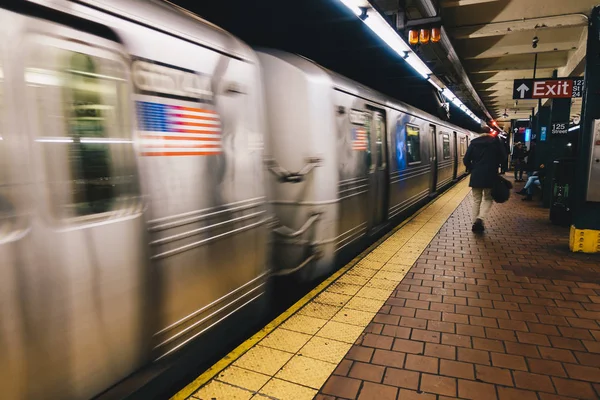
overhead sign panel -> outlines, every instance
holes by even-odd
[[[513,91],[513,99],[519,100],[532,99],[557,98],[581,98],[583,94],[584,79],[580,78],[562,78],[560,79],[520,79],[514,80]]]

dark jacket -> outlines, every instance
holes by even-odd
[[[485,135],[471,141],[463,160],[464,165],[466,166],[467,170],[471,172],[470,183],[470,187],[477,188],[492,188],[494,182],[498,174],[498,166],[507,155],[506,150],[498,138],[490,135]]]

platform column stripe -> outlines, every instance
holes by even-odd
[[[277,372],[270,374],[270,378],[259,390],[247,388],[236,382],[225,382],[213,379],[239,359],[270,334],[278,331],[293,332],[280,329],[281,325],[307,305],[314,304],[327,307],[327,297],[347,300],[343,306],[330,309],[336,312],[347,306],[350,314],[356,313],[360,320],[352,321],[347,325],[360,326],[358,330],[353,330],[358,337],[393,291],[397,285],[453,212],[470,191],[465,180],[458,184],[433,202],[425,206],[326,280],[319,285],[253,336],[235,349],[174,396],[172,400],[186,399],[194,393],[201,398],[209,397],[217,388],[219,393],[229,390],[249,399],[257,392],[268,395],[277,390],[298,391],[296,398],[303,398],[316,391],[326,380],[330,373],[324,373],[317,377],[310,377],[310,383],[285,381],[286,375],[282,373],[282,368],[277,368]],[[370,276],[363,284],[361,290],[352,296],[346,296],[336,293],[335,289],[328,290],[336,281],[346,279],[360,279],[361,275]],[[296,356],[298,351],[289,350],[290,360],[284,364],[290,368],[299,363]],[[392,279],[393,285],[384,289],[377,288],[370,282],[385,282],[386,277]],[[319,362],[327,368],[329,364],[306,357],[301,358],[307,362]],[[304,335],[304,340],[308,341],[320,334],[315,332],[310,339],[305,339],[310,335]],[[343,358],[345,353],[335,359],[337,365]],[[336,317],[332,314],[327,320],[332,323]],[[268,340],[264,346],[274,346]],[[379,299],[367,299],[372,295]],[[359,296],[358,301],[352,301]]]

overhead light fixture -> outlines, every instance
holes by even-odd
[[[580,125],[576,125],[576,126],[571,127],[567,130],[570,132],[580,129]]]
[[[482,121],[463,104],[440,80],[433,76],[430,69],[411,48],[409,44],[398,34],[378,12],[369,7],[368,1],[364,0],[338,0],[343,4],[358,18],[366,25],[420,75],[434,86],[438,90],[442,92],[442,95],[452,102],[476,122],[480,125]],[[421,36],[416,29],[413,36],[409,35],[409,40],[411,44],[417,44],[420,40],[429,41],[437,43],[441,40],[441,28],[435,27],[425,33]]]

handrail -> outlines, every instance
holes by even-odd
[[[310,173],[315,167],[319,166],[322,159],[317,157],[309,157],[306,161],[307,163],[302,169],[297,172],[291,172],[285,169],[279,165],[275,159],[269,159],[265,161],[266,164],[269,171],[273,173],[277,177],[280,182],[295,183],[299,183],[304,181],[306,175]]]
[[[274,229],[273,232],[280,236],[287,238],[294,238],[298,237],[303,234],[320,218],[321,214],[320,212],[316,212],[310,217],[300,229],[294,232],[289,227],[283,226]]]
[[[315,253],[311,255],[300,264],[297,266],[293,268],[282,270],[277,271],[270,274],[273,276],[283,276],[290,275],[294,273],[303,268],[311,262],[317,257],[317,253]]]

